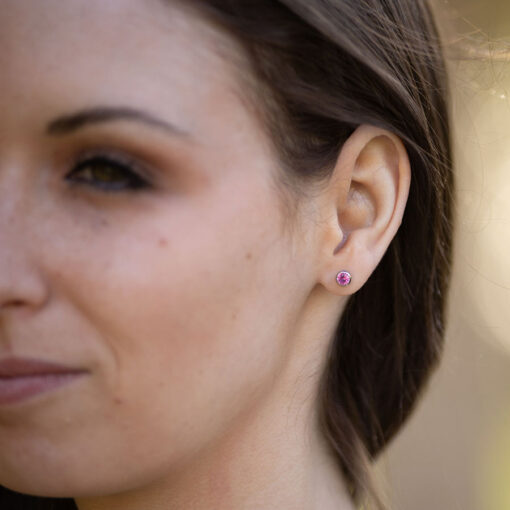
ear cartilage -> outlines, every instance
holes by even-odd
[[[336,280],[339,285],[342,286],[346,286],[350,284],[351,280],[351,275],[349,272],[345,271],[340,271],[336,276]]]

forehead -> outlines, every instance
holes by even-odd
[[[36,106],[39,110],[47,108],[53,113],[60,108],[83,107],[89,102],[116,102],[122,104],[131,104],[143,101],[146,106],[156,102],[159,109],[164,105],[172,109],[172,113],[193,122],[192,106],[213,99],[211,95],[223,93],[233,87],[233,76],[225,60],[219,57],[216,47],[230,44],[226,37],[176,2],[158,0],[0,0],[0,65],[2,72],[0,106],[7,114],[13,99],[17,104],[16,118],[21,118]]]

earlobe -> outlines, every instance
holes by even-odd
[[[398,230],[402,220],[409,191],[411,171],[407,152],[401,140],[394,134],[379,128],[364,125],[359,127],[346,142],[339,154],[325,199],[330,201],[326,206],[335,209],[334,216],[337,221],[330,221],[327,226],[328,233],[323,239],[329,245],[320,250],[324,258],[322,267],[321,282],[325,287],[337,294],[353,294],[364,284],[378,264]],[[338,276],[342,271],[347,272],[350,277],[345,279]],[[348,279],[347,286],[340,283],[339,279],[345,283]]]

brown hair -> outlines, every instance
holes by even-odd
[[[195,0],[185,3],[197,8],[207,19],[233,35],[245,51],[258,88],[256,92],[267,127],[284,168],[283,181],[295,192],[306,192],[309,186],[328,179],[343,143],[360,124],[369,124],[391,131],[402,139],[408,152],[412,171],[411,188],[402,224],[385,255],[365,285],[350,297],[330,346],[328,365],[322,379],[320,398],[322,428],[355,500],[360,501],[368,494],[377,508],[383,508],[371,487],[366,466],[381,451],[407,418],[439,357],[444,337],[446,296],[449,283],[452,247],[452,200],[453,180],[449,134],[446,71],[438,35],[427,0]],[[0,507],[39,510],[75,508],[71,500],[56,500],[23,496],[0,490]]]

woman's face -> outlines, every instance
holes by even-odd
[[[58,363],[87,372],[63,387],[14,403],[0,405],[0,484],[19,491],[43,495],[73,496],[117,491],[158,478],[207,447],[268,394],[286,362],[290,338],[312,266],[306,264],[306,245],[285,234],[281,198],[275,184],[276,160],[258,123],[240,98],[234,73],[212,48],[221,38],[198,19],[176,7],[160,1],[92,0],[1,0],[0,46],[0,358],[19,356]]]

